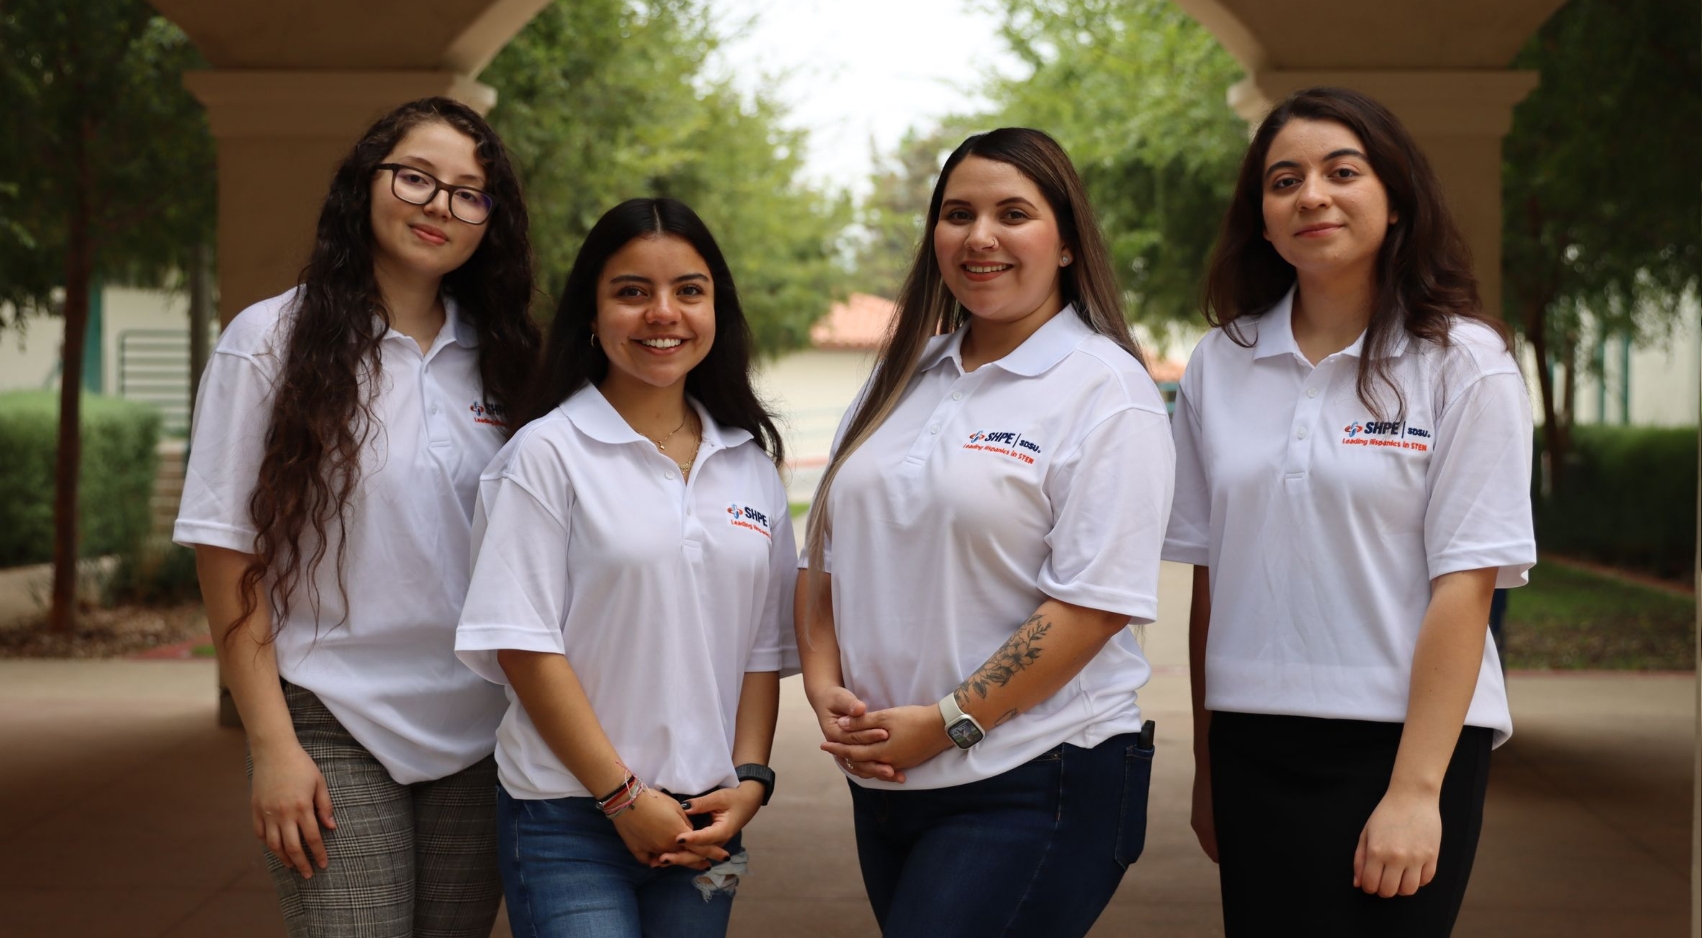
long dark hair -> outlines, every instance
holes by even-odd
[[[621,203],[604,214],[589,231],[575,259],[550,328],[536,382],[526,395],[521,423],[541,417],[587,384],[598,384],[608,375],[609,361],[599,346],[590,341],[596,318],[599,286],[607,260],[636,238],[678,237],[690,244],[707,263],[714,290],[715,339],[708,353],[687,375],[685,388],[720,425],[746,429],[778,465],[783,459],[783,443],[771,415],[756,394],[751,378],[753,339],[728,265],[714,237],[696,213],[682,202],[667,198],[634,198]]]
[[[1394,395],[1396,417],[1405,417],[1405,398],[1390,376],[1390,345],[1402,329],[1416,338],[1447,346],[1451,318],[1458,317],[1485,323],[1508,342],[1506,326],[1483,313],[1467,244],[1454,223],[1442,187],[1422,151],[1395,115],[1370,97],[1349,89],[1322,87],[1297,91],[1270,112],[1256,131],[1241,164],[1233,199],[1225,216],[1205,280],[1202,303],[1206,320],[1244,348],[1252,345],[1239,320],[1263,314],[1295,285],[1297,273],[1264,236],[1263,197],[1265,164],[1274,138],[1293,119],[1335,122],[1356,133],[1364,148],[1369,164],[1383,186],[1396,221],[1389,226],[1375,262],[1376,292],[1358,366],[1357,396],[1379,418],[1389,416],[1376,391],[1380,385]]]
[[[1056,217],[1061,241],[1075,255],[1074,263],[1059,268],[1061,295],[1090,329],[1109,338],[1144,366],[1145,360],[1130,331],[1124,313],[1123,298],[1108,251],[1081,181],[1064,149],[1046,133],[1029,128],[1002,128],[968,137],[944,162],[931,196],[925,225],[909,272],[900,291],[894,320],[882,348],[870,386],[848,425],[842,441],[819,482],[808,524],[810,570],[820,570],[829,521],[825,497],[843,462],[885,421],[909,384],[927,341],[933,336],[954,331],[969,321],[972,314],[960,305],[945,285],[933,242],[948,181],[959,164],[972,155],[1013,166],[1036,185]]]
[[[343,578],[348,504],[360,477],[359,453],[374,429],[371,394],[381,373],[378,346],[391,320],[374,275],[370,188],[375,169],[412,128],[438,121],[472,138],[494,207],[479,247],[466,262],[443,278],[441,292],[457,301],[459,318],[476,332],[483,394],[490,403],[511,406],[518,401],[533,369],[540,334],[528,311],[533,289],[527,214],[518,177],[498,136],[477,112],[449,98],[432,97],[403,104],[369,127],[337,169],[321,211],[310,260],[301,272],[258,479],[248,508],[256,530],[255,559],[241,576],[242,622],[257,610],[259,585],[269,574],[274,634],[288,613],[292,589],[305,580],[316,612],[320,598],[312,576],[324,557],[334,527],[339,591],[347,596]],[[304,552],[303,537],[311,528],[313,544]]]

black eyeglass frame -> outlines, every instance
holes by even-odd
[[[453,185],[442,182],[430,173],[413,166],[397,163],[385,163],[374,166],[374,171],[390,170],[392,175],[391,194],[400,200],[412,205],[428,205],[434,200],[439,192],[446,191],[450,194],[448,205],[451,215],[464,223],[475,225],[482,225],[488,222],[490,216],[497,208],[496,200],[486,191],[473,186]],[[430,194],[422,201],[416,201],[400,194],[396,189],[399,173],[402,169],[424,177],[432,182],[433,188]],[[488,206],[486,217],[478,221],[469,220],[458,214],[455,209],[455,194],[460,191],[474,192],[484,199]]]

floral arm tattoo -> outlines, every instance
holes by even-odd
[[[1018,673],[1037,661],[1042,652],[1041,642],[1052,628],[1052,622],[1036,612],[1023,623],[983,665],[954,691],[954,698],[960,709],[966,710],[973,695],[985,701],[992,686],[1004,686]],[[993,725],[1000,725],[1015,717],[1019,711],[1011,709],[999,717]]]

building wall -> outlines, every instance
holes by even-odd
[[[874,360],[874,351],[808,349],[787,354],[760,364],[756,382],[759,395],[780,417],[780,427],[787,454],[787,466],[784,473],[793,502],[809,501],[824,468],[838,424],[869,376]]]
[[[187,421],[188,381],[188,298],[185,292],[105,286],[102,291],[101,334],[102,360],[99,385],[101,393],[169,404],[165,409],[167,435],[182,433]],[[64,322],[57,316],[40,316],[27,319],[21,327],[0,332],[0,390],[57,389]],[[121,383],[121,350],[127,333],[133,338],[128,383]],[[138,349],[133,342],[144,333],[156,333],[146,338],[151,347]]]
[[[1640,346],[1634,343],[1627,350],[1623,338],[1609,338],[1600,345],[1600,375],[1581,363],[1573,420],[1579,424],[1621,424],[1678,427],[1699,425],[1699,395],[1702,391],[1702,307],[1693,295],[1684,300],[1679,318],[1672,330]],[[1542,422],[1535,358],[1526,347],[1520,352],[1538,423]],[[1560,375],[1556,373],[1556,390],[1559,394]],[[1586,354],[1597,354],[1594,345]]]

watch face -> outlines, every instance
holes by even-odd
[[[979,742],[983,738],[984,734],[969,717],[965,716],[946,727],[948,735],[959,749],[967,749]]]

